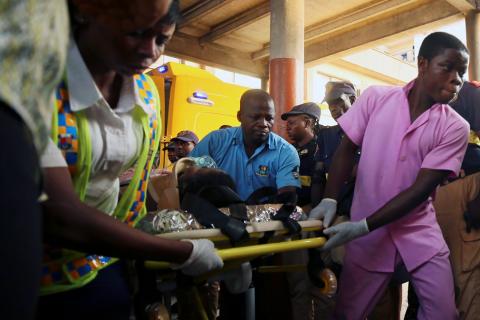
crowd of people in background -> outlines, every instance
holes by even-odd
[[[133,310],[127,259],[166,261],[186,276],[195,276],[223,268],[223,262],[211,240],[169,240],[156,237],[134,228],[146,213],[150,175],[158,164],[157,151],[166,151],[170,164],[197,158],[208,162],[208,169],[186,171],[180,189],[180,202],[188,191],[201,189],[201,184],[219,184],[229,187],[238,203],[253,204],[259,190],[274,190],[269,199],[301,207],[310,220],[322,220],[327,241],[321,249],[322,260],[339,278],[339,291],[335,297],[318,301],[316,319],[398,319],[400,310],[401,283],[410,282],[408,319],[477,319],[480,311],[480,82],[464,81],[470,54],[464,43],[448,33],[434,32],[425,38],[418,53],[418,76],[403,87],[373,86],[360,93],[350,81],[331,81],[326,84],[324,101],[337,124],[329,127],[320,126],[321,108],[315,102],[300,103],[281,115],[288,137],[283,138],[272,131],[276,112],[274,99],[263,89],[246,90],[239,101],[238,126],[224,125],[201,139],[187,127],[161,146],[160,98],[154,83],[143,71],[161,57],[179,22],[179,0],[166,0],[102,1],[93,5],[85,0],[59,1],[9,1],[2,7],[0,57],[0,144],[4,151],[0,156],[0,201],[2,205],[0,282],[2,286],[0,317],[7,319],[128,319],[144,310]],[[286,279],[290,314],[285,318],[308,319],[313,290],[305,273],[298,273]],[[252,269],[245,263],[234,287],[248,288]],[[229,307],[219,314],[222,319],[240,319],[243,314]],[[284,261],[304,263],[306,256],[285,254]],[[218,285],[207,283],[206,287],[218,302]],[[159,168],[162,174],[172,174],[171,168]],[[258,305],[270,314],[268,306]],[[211,313],[215,318],[217,302]]]

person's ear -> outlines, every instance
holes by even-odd
[[[311,119],[307,118],[304,119],[305,127],[305,128],[309,128],[311,124]]]
[[[353,105],[355,101],[355,99],[356,99],[354,95],[351,95],[350,97],[349,95],[350,105]]]
[[[419,56],[418,59],[418,71],[419,75],[423,77],[426,72],[428,68],[429,61],[425,58],[421,56]]]
[[[241,111],[238,111],[237,114],[237,119],[240,123],[241,121]]]

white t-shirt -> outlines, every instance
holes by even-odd
[[[71,109],[75,112],[84,110],[88,121],[92,148],[92,164],[89,182],[86,192],[85,203],[111,215],[114,211],[118,201],[119,189],[119,176],[126,170],[132,167],[139,156],[144,137],[142,124],[134,120],[132,116],[133,110],[137,107],[148,113],[153,111],[143,102],[136,92],[133,78],[127,79],[123,83],[118,104],[115,110],[111,108],[101,94],[93,80],[84,62],[76,45],[72,44],[69,50],[67,60],[67,80]],[[42,168],[63,167],[67,165],[59,150],[51,140],[41,158],[41,164]]]

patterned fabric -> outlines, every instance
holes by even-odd
[[[75,117],[71,110],[70,106],[68,93],[65,82],[64,80],[57,89],[56,94],[56,104],[58,112],[58,148],[61,150],[66,161],[71,175],[76,174],[76,164],[78,157],[78,135],[77,122]]]
[[[61,76],[65,62],[68,41],[69,27],[66,0],[8,0],[0,2],[0,98],[20,115],[31,131],[37,149],[40,154],[47,142],[50,127],[52,94]]]
[[[153,146],[156,136],[156,130],[158,126],[158,120],[156,114],[156,106],[153,97],[153,93],[149,83],[148,83],[145,75],[141,74],[135,76],[136,89],[139,95],[151,109],[151,113],[149,118],[150,136],[150,146]],[[146,195],[147,181],[149,171],[148,167],[150,162],[151,157],[155,150],[149,150],[149,155],[144,167],[137,191],[136,197],[136,201],[133,202],[126,217],[125,221],[128,225],[132,226],[137,219],[144,204]]]
[[[139,96],[142,98],[146,105],[150,106],[150,107],[155,109],[153,96],[152,89],[147,81],[146,76],[142,74],[140,75],[136,75],[135,78],[136,87],[138,91]]]
[[[130,206],[129,210],[124,220],[125,223],[133,227],[134,223],[139,219],[146,197],[147,180],[149,175],[149,167],[151,158],[155,151],[154,148],[158,123],[156,108],[156,103],[153,97],[153,89],[144,75],[136,75],[134,78],[136,84],[135,89],[139,95],[150,109],[148,124],[150,132],[149,147],[147,160],[142,170],[134,200]],[[104,256],[96,255],[87,255],[72,260],[64,264],[53,256],[45,257],[47,262],[43,265],[41,282],[42,286],[50,286],[57,283],[74,282],[82,278],[91,276],[91,271],[96,271],[116,261],[116,259]],[[78,149],[78,128],[74,113],[71,111],[67,87],[65,81],[59,85],[56,93],[58,113],[58,146],[62,151],[72,174],[76,172]],[[52,250],[46,250],[51,256]]]
[[[92,255],[85,257],[71,261],[66,264],[66,270],[70,279],[75,280],[79,278],[88,274],[89,272],[97,270],[110,263],[112,258],[99,255]]]
[[[51,285],[55,283],[61,282],[64,278],[61,266],[61,264],[47,264],[49,265],[44,264],[42,267],[42,271],[41,284],[43,286],[47,286]]]

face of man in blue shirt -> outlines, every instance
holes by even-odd
[[[237,115],[238,120],[240,121],[244,137],[244,142],[246,147],[257,147],[266,142],[273,126],[275,113],[274,104],[272,98],[267,93],[260,90],[251,90],[242,95],[240,110]]]

